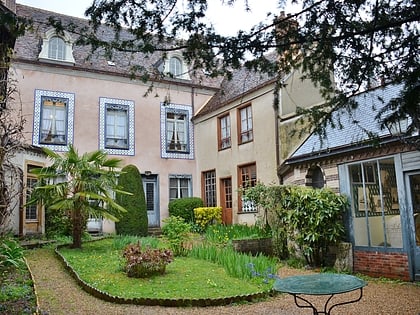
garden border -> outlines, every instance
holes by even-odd
[[[105,301],[120,304],[129,304],[149,306],[185,307],[198,307],[219,306],[223,306],[240,302],[252,302],[253,300],[265,298],[276,294],[272,289],[265,291],[244,295],[240,295],[220,298],[192,299],[171,299],[137,298],[124,298],[111,295],[106,292],[99,290],[82,280],[77,273],[59,252],[60,248],[68,246],[64,244],[65,245],[60,245],[55,248],[55,253],[63,264],[65,268],[76,281],[79,286],[85,291],[95,297]]]

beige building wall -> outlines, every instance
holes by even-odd
[[[211,170],[216,170],[216,180],[217,202],[220,206],[220,178],[232,177],[233,198],[232,215],[233,223],[254,223],[256,214],[252,213],[238,213],[238,166],[252,163],[256,163],[257,180],[266,184],[277,183],[276,166],[275,115],[273,107],[273,85],[269,85],[245,96],[228,104],[219,110],[198,118],[194,121],[195,126],[197,161],[197,174],[199,175],[203,172]],[[237,114],[239,106],[251,104],[252,108],[253,130],[254,141],[238,145],[238,118]],[[229,113],[231,121],[231,148],[226,149],[219,151],[217,134],[218,124],[218,117]]]
[[[153,91],[145,98],[145,94],[151,83],[144,83],[124,77],[98,73],[77,71],[70,69],[64,69],[59,66],[36,65],[25,63],[13,63],[13,70],[19,83],[20,96],[23,104],[23,113],[27,120],[25,127],[26,142],[32,143],[34,107],[34,93],[36,89],[74,93],[75,97],[74,114],[74,145],[80,153],[88,152],[99,149],[99,98],[103,97],[133,101],[135,116],[135,154],[131,156],[122,155],[117,157],[123,159],[123,165],[132,164],[136,165],[142,174],[147,171],[157,175],[159,188],[160,221],[168,216],[167,206],[169,201],[169,174],[184,174],[192,176],[192,196],[200,196],[200,181],[196,179],[196,156],[192,159],[161,158],[161,120],[160,116],[161,104],[168,97],[171,103],[191,106],[193,113],[205,103],[213,95],[214,90],[188,86],[179,84],[155,83]],[[198,143],[196,137],[193,133],[194,143]],[[198,148],[192,148],[196,153]]]
[[[303,126],[299,119],[301,118],[296,115],[297,108],[308,108],[322,104],[325,102],[319,91],[309,79],[301,80],[302,74],[300,71],[295,71],[283,79],[284,86],[280,91],[280,98],[279,117],[280,121],[279,126],[280,152],[280,164],[292,154],[306,138],[308,135],[305,131],[301,136],[300,133],[306,125],[304,122]]]

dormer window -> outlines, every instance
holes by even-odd
[[[61,60],[65,60],[65,43],[63,39],[57,36],[53,36],[49,41],[49,45],[48,58],[52,59]]]
[[[190,80],[189,71],[188,65],[187,64],[184,60],[181,54],[175,53],[171,53],[169,54],[168,54],[167,58],[164,63],[164,72],[170,76],[176,79],[179,79]]]
[[[182,75],[182,64],[181,60],[177,57],[171,57],[169,63],[169,71],[174,77],[178,77]]]
[[[42,47],[41,51],[39,55],[39,60],[47,62],[56,62],[75,65],[75,61],[73,55],[73,42],[74,42],[69,33],[65,31],[61,34],[57,34],[55,30],[51,29],[44,34],[42,41]]]

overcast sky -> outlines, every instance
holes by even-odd
[[[220,5],[221,0],[211,0],[208,13],[209,18],[215,26],[216,30],[226,35],[234,35],[240,29],[248,30],[247,29],[265,19],[268,11],[277,15],[278,15],[280,11],[276,4],[278,0],[248,0],[252,12],[246,12],[244,8],[244,0],[237,0],[237,2],[233,8]],[[18,3],[40,8],[68,15],[80,17],[84,17],[83,13],[92,2],[92,0],[17,0]],[[285,13],[291,13],[289,11]]]

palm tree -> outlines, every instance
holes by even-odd
[[[116,203],[113,197],[114,192],[126,193],[118,189],[117,182],[117,176],[118,172],[115,169],[120,167],[121,159],[109,158],[103,151],[99,150],[84,154],[80,156],[75,148],[70,144],[68,152],[61,154],[56,153],[49,149],[45,148],[43,149],[52,163],[50,166],[34,170],[34,172],[38,177],[38,184],[32,194],[30,203],[42,202],[44,206],[52,210],[65,211],[69,211],[71,214],[73,228],[72,233],[73,242],[72,248],[81,248],[82,244],[82,234],[84,230],[84,219],[90,214],[96,216],[100,216],[117,222],[116,213],[127,211],[123,207]]]

